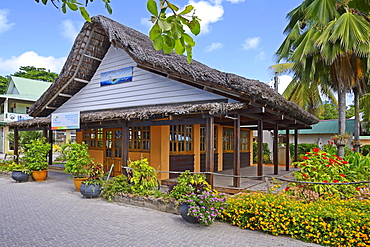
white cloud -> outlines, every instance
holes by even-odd
[[[278,91],[280,94],[284,94],[283,93],[289,84],[292,80],[292,77],[288,75],[280,75],[282,76],[278,76]],[[274,88],[274,80],[273,80],[269,82],[270,87]]]
[[[33,66],[37,68],[44,68],[48,69],[53,72],[59,73],[66,60],[66,57],[56,58],[51,56],[47,57],[41,56],[36,53],[37,52],[32,51],[28,51],[18,56],[13,56],[9,59],[5,59],[0,57],[0,75],[8,75],[18,71],[20,66]]]
[[[265,60],[266,56],[265,58],[265,52],[262,51],[257,55],[254,57],[258,60]]]
[[[224,12],[223,6],[219,4],[212,5],[210,2],[206,1],[202,1],[196,2],[192,0],[189,0],[189,4],[194,6],[195,11],[195,15],[199,17],[202,20],[200,21],[201,27],[201,33],[206,33],[210,32],[210,24],[213,23],[220,21],[222,19]]]
[[[72,20],[68,19],[63,21],[62,22],[62,35],[66,38],[72,42],[74,42],[76,37],[79,32],[79,27],[83,26],[82,25],[82,23],[73,23]]]
[[[140,19],[140,21],[141,25],[142,25],[148,28],[149,29],[151,28],[153,24],[148,17],[144,17]]]
[[[8,19],[7,18],[8,14],[8,10],[2,9],[0,9],[0,34],[7,31],[11,29],[14,24],[15,23],[9,23]]]
[[[255,37],[253,38],[247,38],[242,45],[244,50],[253,49],[257,49],[261,40],[260,41],[260,37]]]
[[[208,45],[205,50],[207,51],[205,52],[210,52],[218,49],[222,49],[224,45],[222,43],[218,42],[216,42],[212,43],[209,47]]]
[[[246,0],[214,0],[210,1],[216,4],[220,4],[224,1],[226,1],[232,3],[232,4],[244,2]]]

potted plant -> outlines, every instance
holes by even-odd
[[[33,179],[37,182],[40,182],[45,180],[47,176],[47,167],[48,169],[47,155],[49,151],[51,148],[50,144],[46,142],[46,138],[38,138],[40,139],[31,140],[31,144],[25,144],[26,148],[23,159],[24,162],[26,167],[27,168],[31,171]]]
[[[206,177],[202,174],[191,174],[190,171],[185,171],[179,176],[177,184],[173,188],[170,192],[170,195],[181,203],[180,208],[180,213],[183,218],[187,221],[193,223],[200,223],[204,225],[211,225],[220,212],[226,204],[226,199],[225,194],[218,193],[217,191],[212,189],[210,185],[206,181]]]
[[[26,167],[27,166],[23,163],[16,164],[15,162],[13,162],[7,167],[12,170],[12,172],[11,177],[17,182],[27,182],[29,178],[30,170]]]
[[[88,167],[91,162],[92,164],[92,158],[91,160],[90,155],[88,152],[88,148],[87,144],[83,143],[80,144],[75,142],[69,144],[64,148],[63,152],[66,162],[64,166],[65,167],[64,171],[71,174],[74,180],[74,184],[77,191],[80,191],[81,182],[87,179],[88,171]]]
[[[85,197],[91,198],[94,197],[99,196],[104,179],[105,174],[103,169],[103,165],[102,164],[93,162],[93,163],[89,164],[88,172],[88,176],[87,180],[83,181],[80,188],[80,193]]]

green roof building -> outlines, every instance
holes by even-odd
[[[29,108],[48,88],[52,83],[24,78],[19,77],[11,76],[8,85],[7,89],[5,94],[0,95],[0,119],[1,131],[3,134],[0,138],[0,153],[5,153],[9,150],[7,138],[8,133],[8,129],[4,125],[9,122],[16,121],[20,121],[25,120],[31,118],[27,113]]]

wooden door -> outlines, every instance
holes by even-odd
[[[105,129],[104,132],[104,169],[105,171],[109,171],[110,167],[114,165],[113,171],[111,175],[114,176],[121,174],[122,168],[121,169],[122,163],[122,130],[120,129]]]

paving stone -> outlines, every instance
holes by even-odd
[[[243,230],[222,222],[218,222],[208,227],[197,224],[191,224],[185,221],[178,215],[127,205],[107,202],[98,198],[92,199],[82,198],[82,195],[74,190],[73,181],[67,174],[55,171],[50,171],[47,180],[43,182],[37,182],[15,183],[9,175],[0,177],[0,246],[110,246],[198,246],[235,246],[252,247],[257,246],[262,247],[281,246],[285,247],[292,246],[297,247],[320,246],[313,244],[306,243],[284,236],[274,236],[259,232],[248,230]]]

